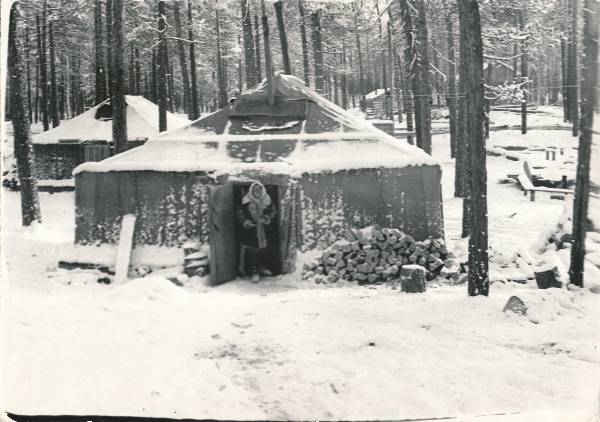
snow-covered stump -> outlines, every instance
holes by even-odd
[[[427,270],[423,267],[419,265],[406,265],[401,268],[400,272],[400,276],[401,290],[408,293],[421,293],[425,292],[426,288],[426,280]]]
[[[545,289],[553,287],[558,288],[562,288],[562,283],[557,276],[558,272],[558,268],[554,266],[554,268],[534,273],[537,285],[539,289]]]

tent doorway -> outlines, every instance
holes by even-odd
[[[214,286],[234,279],[240,274],[241,254],[241,244],[240,227],[236,213],[241,207],[243,196],[247,193],[251,183],[247,182],[210,186],[210,202],[209,215],[211,262],[211,281]],[[281,208],[280,203],[282,186],[274,185],[265,185],[267,192],[270,196],[276,209],[277,213],[267,233],[267,247],[263,254],[262,259],[267,269],[274,275],[281,274],[283,270],[281,237]]]
[[[280,199],[280,187],[275,185],[265,185],[265,188],[272,201],[277,213],[266,231],[267,239],[267,246],[260,254],[260,264],[273,275],[278,275],[282,273],[282,265],[280,253]],[[233,200],[236,213],[236,217],[233,223],[235,227],[235,241],[237,256],[237,266],[239,275],[246,276],[247,263],[244,259],[244,252],[241,240],[241,224],[237,216],[242,207],[242,199],[248,193],[251,183],[235,183],[233,189]]]

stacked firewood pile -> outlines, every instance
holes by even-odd
[[[340,280],[355,281],[361,284],[374,284],[399,281],[402,266],[419,266],[425,269],[427,280],[432,280],[439,276],[455,280],[460,277],[460,270],[454,261],[454,255],[449,252],[441,239],[430,239],[419,241],[397,229],[382,228],[384,229],[371,231],[350,229],[344,232],[344,239],[337,242],[323,252],[320,257],[304,265],[303,270],[303,280],[313,280],[317,283],[334,283]]]
[[[209,259],[207,255],[202,249],[202,245],[196,242],[188,242],[183,245],[184,253],[184,272],[189,277],[197,276],[202,277],[206,276],[210,272]]]

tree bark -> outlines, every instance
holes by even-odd
[[[112,107],[112,135],[113,143],[116,153],[119,153],[126,150],[127,138],[127,107],[125,95],[126,91],[124,53],[125,48],[124,35],[124,0],[113,0],[111,14],[113,18],[112,39],[113,52],[112,65],[112,74],[113,78],[111,103]]]
[[[248,0],[241,0],[242,22],[243,34],[246,80],[247,89],[253,87],[260,82],[258,76],[256,65],[255,50],[251,16]]]
[[[522,88],[521,111],[521,133],[526,135],[527,131],[527,100],[528,102],[527,84],[523,90]],[[521,73],[522,83],[528,84],[528,73],[527,50],[526,40],[521,40]],[[525,26],[525,20],[524,13],[521,9],[518,13],[519,23],[519,27],[522,34]]]
[[[156,77],[159,112],[159,132],[166,131],[167,127],[168,90],[168,72],[166,34],[166,15],[165,0],[158,0],[158,8],[157,27],[159,34],[159,38],[158,51],[156,63],[157,79]]]
[[[457,94],[456,89],[456,64],[453,22],[451,11],[444,1],[444,14],[446,29],[446,39],[448,55],[448,78],[447,82],[448,86],[447,106],[448,105],[450,119],[449,124],[451,150],[451,158],[456,158],[456,152],[457,135],[456,127],[457,115],[456,98]]]
[[[56,74],[56,60],[54,40],[54,29],[53,22],[54,21],[50,20],[49,25],[49,42],[50,64],[50,111],[52,123],[52,127],[57,127],[60,123],[58,105],[58,101]]]
[[[29,119],[27,110],[26,89],[23,79],[24,69],[21,56],[22,52],[22,47],[18,31],[20,18],[19,2],[14,2],[11,8],[9,20],[8,43],[8,66],[11,85],[11,100],[13,113],[12,120],[14,132],[14,151],[17,164],[18,177],[20,186],[21,206],[22,226],[29,226],[36,221],[41,223],[41,214],[36,180],[33,175],[33,151]]]
[[[321,33],[320,14],[320,10],[316,10],[310,13],[311,25],[311,34],[313,51],[314,69],[315,88],[321,95],[325,95],[324,88],[324,72],[323,57]]]
[[[472,296],[479,295],[488,295],[489,291],[488,264],[488,233],[487,210],[487,186],[485,140],[483,130],[485,98],[483,66],[483,46],[480,21],[479,8],[477,0],[458,0],[458,9],[461,23],[464,27],[467,67],[466,91],[467,101],[466,135],[469,153],[470,171],[470,192],[469,196],[470,208],[471,233],[469,237],[468,294]]]
[[[343,41],[342,48],[342,61],[341,84],[341,94],[342,108],[348,109],[348,96],[347,71],[346,66],[347,62],[346,57],[346,47]]]
[[[189,52],[190,50],[190,66],[191,88],[191,111],[189,115],[190,120],[194,120],[200,117],[200,110],[198,100],[198,86],[196,64],[194,37],[193,28],[193,17],[192,0],[188,0],[188,37],[190,41]]]
[[[273,107],[274,103],[274,92],[272,80],[273,75],[273,71],[271,57],[270,41],[269,36],[270,32],[268,23],[268,19],[266,14],[265,1],[261,0],[261,16],[263,36],[263,41],[265,53],[265,70],[267,82],[268,104]]]
[[[403,104],[406,117],[406,126],[408,134],[407,137],[407,142],[412,145],[414,145],[414,136],[411,134],[414,130],[414,111],[412,97],[412,93],[410,89],[408,72],[404,70],[409,66],[410,60],[410,54],[407,48],[405,48],[403,56],[404,62],[404,66],[403,66],[401,57],[398,61],[402,90]]]
[[[366,112],[366,95],[365,88],[364,73],[362,56],[362,52],[360,40],[360,36],[358,30],[355,30],[356,47],[357,49],[359,81],[359,105],[362,112]]]
[[[106,75],[104,65],[104,56],[102,20],[101,5],[101,0],[94,0],[94,28],[95,36],[94,40],[95,54],[95,104],[99,104],[106,99]]]
[[[106,70],[107,78],[107,97],[112,98],[113,93],[112,89],[114,76],[113,75],[112,50],[113,46],[111,44],[113,38],[112,33],[112,27],[113,21],[112,10],[113,12],[112,1],[114,0],[106,0],[106,60],[107,66]]]
[[[31,123],[33,115],[32,104],[31,76],[30,63],[31,60],[30,55],[30,47],[29,43],[30,41],[29,32],[29,28],[27,25],[25,35],[25,44],[26,64],[27,86],[27,102],[28,118]]]
[[[584,11],[583,40],[583,63],[581,93],[582,93],[580,126],[581,132],[579,139],[578,158],[575,193],[573,208],[573,242],[571,250],[571,259],[569,271],[569,282],[582,288],[584,284],[584,272],[586,249],[585,245],[590,183],[590,164],[592,141],[592,133],[594,114],[594,106],[598,99],[599,80],[598,57],[600,30],[600,4],[593,0],[585,0]]]
[[[190,95],[190,84],[187,60],[185,52],[185,47],[183,38],[183,34],[180,16],[180,10],[179,1],[175,1],[173,4],[174,19],[177,39],[178,52],[181,74],[181,78],[183,86],[183,98],[184,110],[187,114],[189,119],[192,119],[192,114],[191,112],[192,108]]]
[[[223,64],[223,59],[221,47],[220,25],[219,12],[217,9],[215,12],[216,35],[217,39],[216,50],[217,74],[218,88],[218,108],[222,108],[226,106],[227,102],[227,94],[225,78]]]
[[[397,103],[395,86],[394,82],[395,72],[394,60],[395,54],[393,47],[393,37],[392,28],[391,13],[389,18],[387,26],[387,48],[390,68],[388,73],[389,77],[389,83],[387,84],[389,88],[390,116],[392,123],[395,121],[394,114],[395,107]]]
[[[409,67],[407,70],[411,77],[413,88],[413,96],[415,111],[415,124],[417,143],[416,145],[431,155],[431,90],[429,74],[429,69],[427,57],[427,29],[425,17],[425,9],[423,0],[415,0],[413,6],[409,5],[409,0],[400,0],[405,36],[410,56]],[[417,12],[416,20],[414,24],[411,9],[415,8]]]
[[[256,66],[256,70],[259,84],[262,80],[262,70],[261,59],[260,36],[260,28],[258,16],[256,13],[254,16],[255,34],[255,38]]]
[[[283,67],[284,73],[289,75],[293,75],[290,59],[288,42],[283,13],[283,0],[278,0],[274,2],[274,9],[275,7],[279,35],[281,47]]]
[[[571,20],[570,25],[570,37],[568,49],[568,57],[567,72],[569,96],[569,116],[572,123],[572,134],[575,138],[578,134],[578,119],[579,115],[578,104],[578,97],[577,52],[577,35],[578,15],[577,0],[570,0],[570,16]]]
[[[298,4],[300,19],[300,23],[301,41],[302,49],[303,71],[304,81],[306,86],[310,86],[310,76],[309,71],[310,63],[309,65],[308,44],[306,28],[306,23],[305,21],[306,17],[303,5],[303,0],[298,0]]]
[[[36,15],[37,31],[38,56],[40,71],[40,85],[41,91],[40,106],[40,112],[42,116],[43,130],[46,131],[50,129],[49,121],[48,98],[48,83],[47,78],[46,55],[43,31],[45,31],[40,22],[39,15]]]

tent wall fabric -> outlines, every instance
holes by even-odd
[[[83,172],[76,175],[76,243],[88,245],[102,243],[114,244],[118,242],[121,216],[129,213],[137,215],[134,245],[151,245],[177,247],[190,240],[208,243],[209,230],[208,211],[210,206],[208,190],[210,186],[232,184],[228,177],[215,180],[203,172],[193,173],[140,171],[98,173]],[[336,227],[330,227],[333,236],[348,227],[362,228],[373,224],[400,229],[420,240],[430,237],[440,237],[443,233],[440,197],[440,170],[435,167],[410,167],[401,169],[372,169],[320,174],[307,174],[294,184],[286,184],[283,194],[294,198],[295,208],[307,227],[341,210],[344,218]],[[249,180],[258,180],[267,185],[277,182],[270,178],[253,175]],[[302,240],[299,246],[311,246]],[[293,192],[286,189],[297,189],[298,193]],[[244,181],[238,176],[235,181]]]

